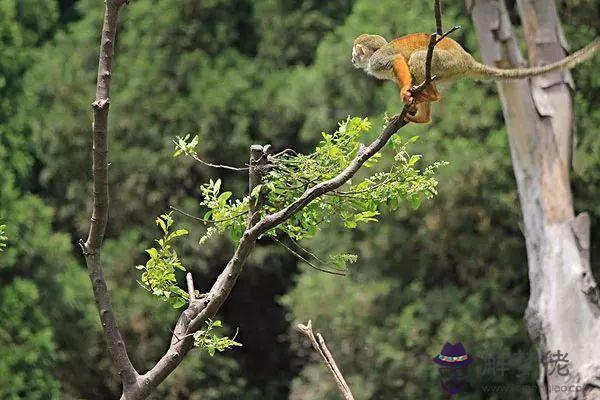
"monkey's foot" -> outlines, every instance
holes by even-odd
[[[405,122],[420,124],[426,124],[431,122],[431,118],[427,118],[415,116],[413,116],[408,115],[404,118]]]
[[[407,111],[406,116],[405,114],[404,121],[407,122],[412,122],[412,119],[414,119],[416,114],[417,114],[418,109],[417,109],[416,105],[411,105]]]
[[[425,92],[421,92],[414,97],[415,99],[415,104],[417,104],[427,102],[434,102],[439,100],[440,99],[436,97],[429,94]]]
[[[404,121],[408,123],[413,123],[422,124],[431,122],[431,118],[430,113],[426,110],[420,110],[416,105],[412,105],[409,109],[404,118]]]

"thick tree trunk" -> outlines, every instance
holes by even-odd
[[[572,131],[571,78],[569,72],[558,72],[534,79],[498,83],[508,132],[514,171],[516,177],[523,216],[529,268],[530,296],[525,318],[530,335],[538,347],[540,373],[538,383],[541,399],[600,399],[600,310],[596,285],[591,273],[589,262],[589,216],[584,213],[575,217],[569,176]],[[467,0],[467,7],[471,14],[478,34],[483,59],[486,64],[507,68],[518,68],[524,64],[503,0]],[[554,2],[550,0],[518,0],[531,65],[547,64],[565,56],[565,43]],[[565,361],[557,364],[546,361],[547,354],[554,355],[559,351],[567,355]]]

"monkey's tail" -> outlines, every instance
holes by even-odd
[[[482,79],[503,80],[518,79],[532,77],[560,70],[570,69],[592,57],[600,48],[600,38],[597,38],[583,48],[563,59],[554,63],[540,67],[517,69],[501,69],[488,66],[475,61],[470,75],[476,78]]]

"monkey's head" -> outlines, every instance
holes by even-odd
[[[373,53],[388,43],[381,35],[362,34],[355,39],[352,52],[352,62],[355,67],[365,70],[368,69],[369,61]]]

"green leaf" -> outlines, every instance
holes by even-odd
[[[262,185],[260,184],[256,186],[255,186],[251,193],[251,197],[253,198],[257,198],[258,197],[261,190],[262,189]]]
[[[156,224],[160,226],[164,233],[168,232],[167,231],[167,227],[164,221],[163,221],[160,217],[156,219]]]
[[[412,136],[406,143],[407,145],[410,144],[417,142],[419,140],[419,136]]]
[[[149,248],[151,249],[147,249],[146,251],[150,256],[153,260],[154,259],[158,258],[158,250],[154,248]]]
[[[421,159],[421,155],[412,155],[409,160],[408,164],[409,166],[413,166]]]
[[[174,296],[170,298],[170,301],[173,308],[177,309],[183,306],[187,303],[185,299],[179,296]]]
[[[186,235],[189,233],[188,230],[184,229],[179,229],[169,235],[169,239],[173,239],[178,237]]]
[[[222,194],[218,197],[218,201],[220,202],[223,202],[223,204],[232,196],[232,192],[227,191],[227,192],[220,193]]]
[[[410,203],[412,208],[414,209],[418,209],[421,203],[421,199],[418,196],[414,196],[410,198]]]

